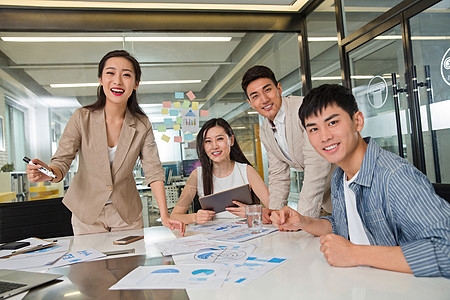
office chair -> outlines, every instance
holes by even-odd
[[[433,183],[434,188],[437,195],[444,199],[448,202],[450,203],[450,184],[440,183]]]

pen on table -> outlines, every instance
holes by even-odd
[[[103,252],[104,254],[108,256],[124,254],[135,253],[135,249],[134,248],[132,249],[124,249],[112,251]]]

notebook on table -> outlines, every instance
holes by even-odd
[[[30,290],[30,289],[46,283],[56,279],[63,275],[42,273],[0,269],[0,299],[4,299],[11,296]]]

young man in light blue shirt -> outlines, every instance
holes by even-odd
[[[332,177],[332,199],[333,209],[332,216],[318,219],[304,216],[287,207],[278,212],[272,213],[271,221],[282,230],[290,231],[300,229],[320,237],[321,251],[332,266],[346,267],[367,265],[388,270],[411,273],[417,276],[439,276],[450,277],[450,205],[435,193],[432,185],[427,177],[404,159],[379,147],[372,138],[363,139],[360,133],[364,126],[364,116],[358,109],[356,101],[350,90],[339,85],[323,85],[312,90],[305,98],[299,112],[300,118],[307,132],[309,141],[317,152],[330,162],[339,165]]]

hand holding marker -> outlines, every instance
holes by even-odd
[[[53,172],[43,167],[40,167],[38,170],[44,174],[50,177],[55,178],[57,178],[56,177]],[[31,159],[25,156],[23,159],[25,162],[31,165],[37,165],[31,161]]]

